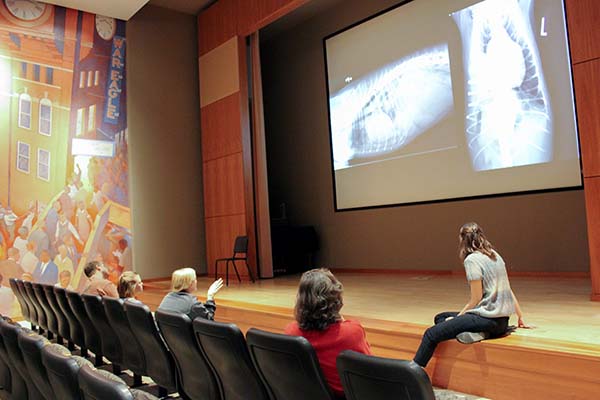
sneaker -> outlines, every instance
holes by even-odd
[[[480,332],[464,332],[457,335],[456,338],[460,343],[466,344],[470,344],[482,341],[489,338],[489,334],[488,333]]]

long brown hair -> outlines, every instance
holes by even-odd
[[[497,259],[493,245],[489,242],[480,226],[474,222],[470,222],[463,225],[460,229],[459,236],[460,234],[459,257],[463,262],[467,256],[477,251],[487,256],[494,261]]]
[[[314,269],[304,273],[300,281],[294,310],[295,314],[295,318],[301,330],[315,330],[322,331],[328,328],[332,324],[342,320],[340,313],[343,303],[342,295],[343,291],[343,286],[328,269]]]

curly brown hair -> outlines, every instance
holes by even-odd
[[[301,330],[312,330],[323,331],[333,324],[342,320],[340,313],[343,303],[342,292],[343,294],[343,286],[328,269],[321,268],[308,271],[303,274],[299,284],[295,308],[295,318]]]
[[[460,238],[459,253],[459,257],[463,262],[467,256],[477,251],[487,256],[494,261],[496,261],[496,256],[493,245],[489,242],[480,226],[476,222],[471,222],[463,225],[460,230],[459,234]]]

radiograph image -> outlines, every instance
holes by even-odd
[[[550,109],[550,101],[532,26],[531,15],[535,0],[487,0],[452,14],[453,18],[459,29],[463,46],[466,88],[466,137],[473,168],[478,171],[550,162],[553,157],[552,115]]]
[[[448,45],[442,44],[407,56],[359,79],[346,86],[330,98],[331,123],[334,163],[334,169],[339,169],[358,164],[365,161],[380,161],[393,157],[408,144],[440,121],[453,110],[453,100]]]

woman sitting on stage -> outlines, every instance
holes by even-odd
[[[223,281],[221,277],[210,285],[207,294],[207,300],[204,304],[198,300],[196,296],[190,293],[197,290],[197,282],[196,271],[191,268],[182,268],[174,271],[172,275],[172,291],[165,296],[158,308],[159,310],[184,314],[188,315],[192,320],[197,317],[213,320],[216,309],[216,305],[214,301],[214,296],[223,287]]]
[[[304,273],[300,279],[295,308],[295,317],[296,321],[288,325],[285,330],[285,334],[305,337],[312,345],[316,353],[326,380],[336,396],[343,399],[344,395],[341,383],[336,367],[336,358],[342,350],[352,350],[366,354],[371,354],[370,346],[366,339],[365,331],[358,321],[344,320],[340,313],[343,303],[342,295],[343,286],[328,269],[314,269]]]
[[[431,358],[438,343],[455,338],[461,343],[470,344],[489,338],[502,336],[507,333],[509,317],[516,312],[518,319],[518,328],[529,328],[523,320],[523,315],[518,302],[510,286],[504,261],[486,238],[481,228],[475,223],[467,223],[461,227],[459,235],[459,257],[463,262],[471,293],[470,299],[460,312],[444,312],[435,316],[434,321],[435,325],[426,330],[419,348],[414,358],[415,362],[424,368]]]

